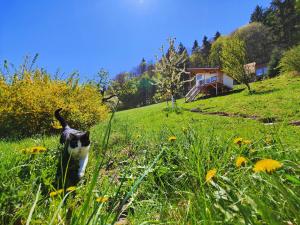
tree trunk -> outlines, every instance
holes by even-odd
[[[172,109],[176,108],[175,107],[175,103],[176,101],[173,95],[171,97],[172,105]]]
[[[252,93],[251,88],[249,83],[245,83],[245,85],[246,85],[249,92],[250,93]]]

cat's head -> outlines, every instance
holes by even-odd
[[[69,138],[69,144],[71,148],[84,147],[86,147],[90,145],[90,137],[89,139],[90,134],[89,131],[85,131],[87,132],[78,133],[74,134],[75,133],[70,133]]]

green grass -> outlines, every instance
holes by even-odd
[[[255,116],[262,118],[274,117],[276,119],[282,121],[300,120],[300,101],[298,96],[300,95],[300,77],[294,77],[286,73],[285,75],[274,78],[252,83],[251,87],[255,94],[249,95],[247,90],[234,94],[206,99],[185,104],[181,100],[180,102],[182,106],[189,109],[194,108],[198,108],[206,112],[225,112],[233,114],[238,114],[242,115]],[[234,88],[237,90],[241,89],[244,87],[240,85]]]
[[[127,206],[127,220],[134,224],[300,224],[299,212],[300,208],[300,170],[299,166],[300,152],[300,128],[288,125],[289,121],[299,119],[299,100],[300,84],[297,77],[284,76],[251,84],[257,93],[249,96],[246,91],[224,96],[201,100],[186,104],[180,99],[177,104],[183,108],[177,113],[166,110],[165,103],[115,113],[110,127],[107,122],[94,126],[91,131],[93,143],[90,160],[87,170],[86,182],[78,186],[75,197],[71,194],[63,204],[64,194],[51,198],[48,193],[55,190],[52,184],[56,170],[57,157],[61,148],[58,143],[58,136],[30,138],[18,141],[0,141],[0,173],[1,177],[0,188],[0,224],[12,224],[16,221],[30,220],[30,224],[57,224],[61,221],[73,224],[109,224],[116,220],[120,211],[120,204]],[[273,125],[265,125],[257,120],[192,113],[188,109],[196,107],[206,112],[222,112],[252,115],[262,117],[276,117],[279,122]],[[269,158],[280,161],[283,167],[272,173],[253,173],[253,166],[259,159]],[[26,155],[19,153],[21,149],[38,145],[47,146],[47,152],[36,155]],[[204,180],[207,170],[217,168],[217,173],[210,184]],[[245,166],[238,168],[234,165],[237,156],[244,156],[248,160]],[[232,142],[237,136],[251,141],[251,144],[239,146]],[[109,196],[109,201],[101,204],[96,202],[96,197]],[[176,141],[172,142],[168,141],[169,136],[176,136]],[[68,209],[73,209],[72,215],[68,217]],[[42,192],[37,195],[40,183]]]

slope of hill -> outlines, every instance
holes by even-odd
[[[177,104],[183,108],[175,112],[169,111],[164,103],[118,112],[113,117],[111,127],[105,123],[99,124],[91,129],[93,144],[86,177],[87,182],[78,185],[75,199],[62,204],[65,193],[49,196],[56,189],[52,185],[55,175],[58,153],[62,150],[58,143],[58,136],[48,137],[43,136],[17,141],[0,141],[0,173],[2,180],[0,184],[0,223],[6,224],[10,222],[31,220],[34,225],[42,221],[57,223],[68,220],[68,210],[72,209],[72,219],[80,224],[112,223],[118,216],[122,207],[126,208],[124,216],[129,224],[212,224],[216,223],[237,224],[279,224],[286,223],[297,224],[300,220],[298,213],[300,209],[299,175],[300,145],[300,127],[288,125],[288,121],[300,119],[299,106],[300,83],[297,77],[284,76],[251,84],[256,93],[249,96],[245,90],[233,94],[185,103],[182,98]],[[229,115],[239,114],[264,118],[276,117],[276,123],[267,125],[257,120],[234,116],[206,115],[213,112],[225,112]],[[21,150],[33,146],[46,146],[47,152],[33,155],[21,153]],[[105,137],[106,131],[111,131],[107,147]],[[200,108],[200,113],[189,111],[193,108]],[[39,195],[38,188],[40,183],[43,189]],[[262,162],[257,167],[257,162],[264,159],[269,159]],[[270,172],[258,172],[258,170],[267,170]],[[34,206],[34,199],[39,199]]]
[[[197,107],[204,112],[225,112],[232,114],[253,117],[266,118],[271,117],[281,121],[300,120],[300,77],[296,77],[287,74],[274,78],[252,83],[252,88],[255,94],[249,95],[246,90],[225,96],[220,96],[202,100],[187,104],[181,104],[181,106],[189,109]],[[237,86],[234,90],[238,92],[241,86]]]

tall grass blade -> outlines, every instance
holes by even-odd
[[[26,225],[29,225],[32,218],[33,213],[39,198],[41,188],[41,184],[40,184],[38,189],[34,203],[31,209],[28,217],[26,223]]]

